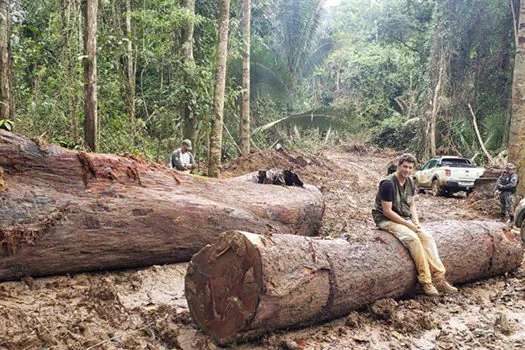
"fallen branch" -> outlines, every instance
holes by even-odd
[[[487,150],[482,139],[478,128],[476,115],[475,114],[472,108],[470,103],[468,103],[468,106],[471,114],[473,118],[473,123],[478,140],[482,149],[490,164],[494,164],[494,160]]]

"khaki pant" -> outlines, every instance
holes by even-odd
[[[432,276],[439,278],[444,278],[446,270],[442,262],[439,257],[435,240],[431,234],[422,229],[417,233],[405,226],[391,221],[383,221],[378,224],[379,228],[393,234],[396,238],[400,240],[409,251],[415,263],[418,273],[418,279],[420,283],[432,283]]]

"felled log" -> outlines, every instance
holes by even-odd
[[[389,233],[375,230],[362,234],[370,239],[365,243],[354,243],[343,240],[326,240],[280,234],[265,236],[236,231],[225,232],[216,244],[205,247],[193,257],[188,267],[185,283],[185,291],[192,317],[201,330],[213,337],[220,345],[251,338],[276,329],[302,326],[343,316],[380,298],[398,298],[413,292],[417,282],[416,269],[407,249]],[[454,283],[463,283],[499,275],[517,268],[520,264],[522,257],[521,241],[511,232],[503,231],[503,223],[474,221],[468,222],[446,221],[439,223],[431,223],[426,226],[435,236],[440,255],[447,270],[447,278]]]
[[[315,235],[320,227],[324,204],[320,191],[311,185],[304,188],[263,185],[231,180],[219,180],[179,173],[160,165],[148,163],[137,158],[69,151],[58,146],[38,144],[25,137],[0,131],[0,167],[4,169],[0,194],[0,281],[28,275],[36,276],[101,269],[125,268],[184,261],[188,261],[192,255],[207,244],[213,243],[224,230],[248,230],[260,233],[283,232],[302,235]]]

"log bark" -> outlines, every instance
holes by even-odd
[[[302,326],[343,316],[380,298],[398,298],[413,292],[417,282],[416,269],[407,249],[393,236],[386,232],[376,230],[363,233],[368,238],[365,243],[354,243],[343,240],[327,240],[287,235],[262,236],[244,232],[232,231],[224,233],[216,244],[205,247],[193,257],[188,267],[185,283],[185,292],[193,319],[202,331],[210,335],[220,344],[226,344],[255,337],[276,329]],[[503,223],[474,221],[470,222],[446,221],[425,225],[434,234],[449,280],[454,283],[463,283],[502,274],[519,267],[522,257],[521,241],[513,232],[503,231]]]
[[[324,206],[321,192],[315,187],[297,188],[256,184],[231,180],[220,180],[178,173],[163,166],[131,158],[71,151],[55,146],[46,146],[9,132],[0,131],[0,165],[3,169],[4,186],[0,190],[0,281],[12,279],[27,275],[36,276],[103,269],[124,268],[185,261],[207,244],[215,242],[223,231],[231,229],[252,230],[259,233],[286,232],[292,234],[315,235],[320,227]]]

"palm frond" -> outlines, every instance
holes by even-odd
[[[305,128],[317,128],[321,130],[331,130],[336,129],[340,130],[345,128],[348,124],[342,119],[329,114],[324,114],[323,111],[310,111],[305,113],[290,115],[258,127],[253,130],[253,135],[255,135],[279,125],[284,126],[290,125],[291,126]]]
[[[301,73],[309,56],[318,48],[322,37],[322,15],[324,11],[323,5],[327,0],[282,0],[279,5],[277,16],[280,20],[282,30],[276,32],[280,48],[276,51],[276,55],[281,56],[286,63],[288,71],[294,76]]]

